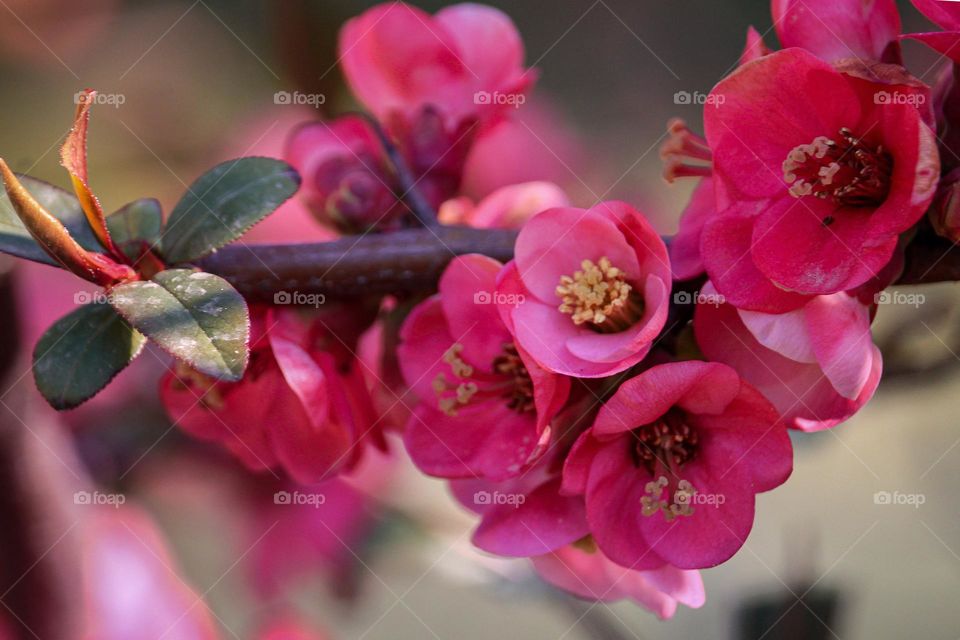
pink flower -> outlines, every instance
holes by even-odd
[[[389,494],[396,477],[395,460],[374,450],[367,452],[358,466],[350,472],[309,487],[272,482],[249,488],[253,498],[247,516],[250,520],[244,548],[250,547],[252,585],[264,599],[277,598],[320,576],[338,597],[356,596],[359,560],[357,554],[366,548],[375,531],[380,513],[378,505]]]
[[[770,403],[725,364],[687,361],[657,365],[624,383],[601,409],[592,427],[578,438],[563,468],[563,492],[569,495],[585,495],[587,519],[598,546],[613,562],[634,569],[654,569],[668,563],[680,568],[691,569],[714,566],[730,558],[742,546],[753,524],[755,495],[784,483],[792,469],[791,447],[787,432]]]
[[[861,77],[843,74],[804,50],[790,49],[768,55],[738,69],[713,90],[724,104],[708,108],[705,116],[707,140],[713,153],[713,174],[717,183],[718,213],[704,224],[700,247],[707,273],[720,293],[736,307],[768,312],[782,312],[803,306],[810,296],[853,289],[874,277],[891,260],[899,235],[920,220],[934,194],[940,167],[934,137],[915,107],[900,101],[877,99],[879,91],[891,91],[894,85],[869,83]]]
[[[772,0],[771,10],[776,33],[783,47],[801,47],[830,62],[845,58],[856,58],[889,62],[898,62],[900,57],[897,42],[901,27],[895,0]]]
[[[442,9],[433,16],[413,6],[400,2],[392,2],[376,6],[345,24],[340,35],[339,50],[346,78],[355,95],[381,120],[391,126],[398,120],[413,124],[427,108],[441,114],[444,129],[454,132],[463,122],[493,119],[515,104],[534,77],[523,69],[523,45],[514,25],[506,15],[493,8],[475,4],[459,4]]]
[[[209,610],[198,594],[184,583],[172,568],[173,562],[166,543],[157,527],[146,513],[130,504],[120,508],[87,506],[92,512],[81,523],[83,533],[81,550],[87,629],[76,637],[100,640],[151,640],[161,637],[186,640],[216,640],[219,636]]]
[[[439,293],[418,306],[407,319],[402,329],[398,357],[405,380],[420,400],[405,430],[405,444],[415,464],[427,474],[451,478],[479,476],[499,480],[519,474],[541,455],[550,436],[549,422],[566,400],[570,385],[569,380],[543,370],[514,340],[500,318],[494,300],[496,278],[503,265],[485,256],[469,255],[452,260],[440,280]]]
[[[440,220],[446,224],[460,224],[474,227],[489,228],[519,228],[534,215],[549,208],[570,206],[569,199],[559,187],[549,182],[529,182],[500,188],[476,204],[465,196],[449,200],[442,205],[439,211]]]
[[[781,315],[739,310],[727,304],[700,304],[696,307],[694,326],[698,343],[706,358],[731,366],[771,402],[788,425],[807,431],[829,428],[849,418],[872,397],[881,377],[882,356],[871,340],[869,308],[845,292],[813,297],[801,308]],[[702,290],[709,300],[716,294],[709,282]]]
[[[285,156],[304,178],[300,194],[320,222],[347,231],[361,231],[374,226],[386,226],[405,211],[394,192],[393,181],[380,143],[370,125],[359,116],[345,116],[332,122],[311,122],[296,129],[288,141]]]
[[[501,313],[520,346],[546,370],[577,377],[603,377],[622,371],[639,362],[647,353],[666,321],[671,276],[666,246],[642,215],[625,202],[604,202],[590,209],[558,208],[548,210],[532,218],[519,233],[515,250],[515,260],[508,264],[499,278],[498,291]]]
[[[242,381],[235,383],[216,382],[181,365],[167,374],[161,382],[161,398],[171,419],[187,432],[201,439],[219,442],[251,469],[258,470],[280,467],[299,483],[313,483],[355,463],[363,452],[363,442],[378,438],[379,433],[369,433],[372,422],[365,385],[356,363],[349,354],[337,353],[337,341],[331,339],[329,352],[319,348],[326,336],[316,325],[309,330],[300,323],[293,312],[251,308],[251,350],[250,363]]]
[[[591,537],[579,542],[556,550],[551,553],[531,558],[536,570],[542,578],[553,585],[586,599],[607,602],[629,599],[651,611],[662,619],[672,618],[679,603],[694,608],[702,607],[706,598],[703,583],[698,571],[678,569],[669,565],[649,570],[630,570],[611,561],[597,548]]]

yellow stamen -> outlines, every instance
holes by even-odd
[[[639,317],[637,306],[631,298],[632,286],[626,282],[624,272],[613,265],[607,257],[601,257],[597,264],[588,259],[582,261],[580,269],[571,276],[563,275],[556,289],[556,295],[561,298],[560,311],[571,315],[575,325],[589,323],[596,329],[602,331],[614,331],[623,330]]]

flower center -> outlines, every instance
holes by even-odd
[[[449,416],[456,416],[458,408],[466,406],[472,402],[488,400],[505,401],[507,407],[519,413],[526,413],[535,410],[532,380],[513,343],[504,343],[501,353],[495,357],[491,365],[492,373],[478,372],[460,357],[463,347],[461,343],[454,343],[444,354],[443,361],[450,366],[451,372],[455,380],[450,381],[444,373],[438,374],[431,384],[438,399],[438,408]]]
[[[624,273],[612,264],[607,257],[602,257],[597,264],[588,259],[582,261],[580,269],[571,276],[563,275],[556,289],[556,294],[562,301],[558,309],[563,313],[570,314],[575,325],[589,324],[591,328],[601,333],[610,333],[624,330],[641,318],[643,307],[643,302],[638,293],[626,282]]]
[[[655,422],[642,426],[631,431],[635,439],[634,452],[636,466],[644,465],[653,476],[660,469],[673,473],[695,457],[699,440],[697,432],[685,423],[683,413],[676,409],[672,409]]]
[[[635,467],[643,466],[658,480],[648,482],[645,486],[645,496],[641,497],[642,515],[650,516],[663,511],[665,518],[669,521],[680,515],[688,516],[693,514],[693,497],[697,490],[689,481],[679,478],[680,468],[696,456],[699,438],[696,430],[685,423],[683,412],[672,408],[656,422],[642,426],[631,431],[635,440],[633,450]],[[672,482],[669,478],[676,480],[675,486],[671,487]]]
[[[668,138],[660,149],[660,156],[664,166],[663,176],[669,183],[673,183],[676,179],[686,177],[708,177],[712,175],[712,153],[706,140],[692,131],[682,119],[674,118],[667,124]]]
[[[811,195],[824,199],[830,199],[839,205],[853,207],[876,207],[886,199],[890,188],[893,160],[881,145],[870,146],[861,138],[857,138],[848,128],[841,128],[837,141],[820,135],[810,143],[799,145],[791,150],[782,164],[784,180],[791,185],[788,192],[796,198]],[[833,219],[828,217],[823,223],[829,225]]]

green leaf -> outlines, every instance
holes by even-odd
[[[171,213],[163,233],[161,254],[173,264],[194,261],[236,239],[290,198],[299,189],[300,177],[291,166],[280,160],[258,157],[248,157],[229,161],[218,165],[195,181]]]
[[[106,303],[91,303],[83,306],[60,319],[45,332],[36,345],[33,355],[33,371],[38,389],[44,397],[55,409],[63,410],[75,407],[92,397],[102,389],[140,353],[147,339],[136,331]]]
[[[114,242],[131,260],[136,261],[140,256],[143,243],[150,247],[156,245],[159,241],[162,222],[162,209],[160,203],[154,198],[142,198],[127,204],[110,215],[106,219],[107,227]]]
[[[79,202],[74,195],[58,187],[29,176],[17,174],[23,185],[39,203],[52,215],[61,221],[76,241],[85,249],[96,252],[104,251],[90,228]],[[35,241],[21,221],[13,207],[6,193],[0,188],[0,251],[22,258],[53,265],[59,266]]]
[[[212,274],[188,269],[172,269],[159,272],[152,281],[135,281],[114,286],[108,297],[111,304],[130,324],[166,351],[203,374],[226,381],[236,381],[241,378],[248,359],[249,319],[247,308],[242,296],[225,280]]]

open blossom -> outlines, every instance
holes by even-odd
[[[452,131],[465,121],[491,120],[515,104],[535,77],[523,69],[524,48],[521,39],[509,17],[495,8],[474,4],[459,4],[444,8],[432,16],[418,8],[401,2],[380,4],[348,22],[341,31],[339,49],[347,81],[356,96],[381,120],[393,128],[396,121],[416,122],[427,108],[441,114],[445,130]]]
[[[899,62],[898,38],[901,26],[895,0],[773,0],[771,10],[775,31],[783,47],[801,47],[830,62],[846,58],[856,58],[889,62]]]
[[[829,428],[846,420],[871,398],[880,380],[882,368],[881,354],[871,340],[869,308],[845,292],[814,297],[799,309],[782,314],[770,314],[735,309],[729,304],[697,305],[694,324],[698,344],[707,358],[729,365],[754,386],[774,405],[788,425],[807,431]],[[708,297],[716,293],[708,282],[703,291]]]
[[[718,212],[703,225],[700,248],[706,270],[718,291],[737,307],[768,312],[780,312],[801,307],[811,296],[853,289],[874,277],[890,261],[900,235],[920,219],[934,195],[939,168],[935,139],[916,106],[897,100],[878,99],[879,92],[892,90],[892,85],[870,83],[862,77],[844,74],[804,50],[788,49],[763,57],[738,69],[713,90],[724,97],[723,105],[706,109],[706,138],[713,155],[713,176],[717,182]]]
[[[542,463],[523,476],[499,483],[473,479],[452,481],[451,489],[455,497],[466,507],[480,516],[480,523],[473,535],[473,543],[483,551],[507,557],[529,557],[535,569],[547,582],[581,597],[609,602],[624,599],[632,600],[663,618],[672,617],[679,602],[691,607],[700,607],[706,598],[698,571],[681,570],[666,564],[650,569],[639,570],[616,565],[599,550],[590,535],[582,496],[564,496],[560,490],[561,482],[550,463]]]
[[[585,496],[587,517],[593,537],[604,554],[618,564],[637,569],[653,569],[668,563],[677,567],[691,569],[714,566],[730,558],[743,544],[753,524],[755,494],[778,486],[786,480],[793,468],[790,439],[773,406],[729,367],[719,363],[684,361],[655,366],[625,382],[601,409],[592,427],[580,436],[563,466],[563,492]]]
[[[386,226],[405,210],[394,192],[394,181],[388,168],[381,144],[369,123],[357,116],[345,116],[331,122],[311,122],[297,128],[288,140],[285,157],[303,177],[300,195],[320,222],[348,231],[364,230],[375,225]]]
[[[635,365],[645,356],[666,321],[671,275],[665,244],[642,215],[625,202],[602,202],[590,209],[552,208],[532,218],[522,229],[516,242],[515,260],[508,264],[499,278],[498,290],[501,312],[519,345],[544,368],[558,373],[580,377],[604,377]]]
[[[281,468],[300,483],[313,483],[355,463],[362,454],[365,439],[376,439],[380,433],[371,431],[372,420],[365,384],[351,355],[338,353],[335,340],[330,351],[319,348],[324,338],[317,325],[307,329],[292,313],[273,309],[251,308],[251,348],[250,363],[241,381],[236,383],[218,382],[179,364],[161,380],[161,398],[173,422],[195,437],[219,442],[252,470]]]
[[[467,255],[452,260],[440,280],[439,293],[418,306],[409,316],[402,329],[398,355],[404,377],[420,400],[405,430],[405,444],[413,460],[424,473],[449,478],[477,476],[500,480],[520,473],[541,455],[550,439],[550,420],[565,403],[570,386],[569,380],[544,370],[515,342],[502,321],[493,300],[497,275],[503,266],[498,261],[479,255]]]

